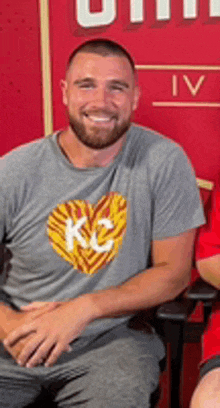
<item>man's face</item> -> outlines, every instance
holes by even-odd
[[[71,129],[80,141],[85,145],[93,149],[102,149],[112,145],[124,135],[130,125],[130,120],[132,112],[136,109],[139,95],[132,69],[129,62],[126,57],[113,55],[105,56],[91,53],[81,52],[76,55],[67,72],[65,81],[60,82],[63,94],[63,102],[67,109]]]

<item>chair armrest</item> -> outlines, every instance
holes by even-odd
[[[201,278],[199,277],[198,279],[191,284],[190,285],[187,289],[185,293],[185,297],[188,299],[196,301],[208,302],[217,300],[219,290],[214,287],[206,282]]]
[[[162,304],[157,310],[157,318],[164,320],[168,319],[169,320],[187,321],[187,319],[193,311],[195,307],[197,302],[201,301],[205,304],[208,303],[212,303],[217,300],[219,291],[211,285],[206,282],[200,277],[190,285],[185,292],[181,294],[178,298],[172,301]]]
[[[182,296],[172,301],[168,302],[167,302],[158,307],[157,312],[157,318],[164,320],[169,320],[186,322],[189,315],[191,314],[195,307],[195,301],[190,299],[187,299]]]

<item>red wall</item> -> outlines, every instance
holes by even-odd
[[[42,135],[43,133],[43,127],[41,101],[41,79],[39,29],[39,17],[38,13],[37,0],[1,0],[0,13],[0,50],[1,60],[0,83],[1,133],[0,154],[1,154],[22,143],[29,141]]]

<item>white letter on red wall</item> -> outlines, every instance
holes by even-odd
[[[143,22],[144,20],[143,4],[143,0],[130,0],[130,19],[132,23],[136,23]]]
[[[96,27],[100,26],[107,25],[113,22],[116,16],[116,3],[115,5],[116,0],[102,0],[102,11],[100,12],[91,12],[90,9],[90,0],[77,0],[76,4],[77,6],[77,20],[79,24],[83,27],[87,28]]]
[[[220,1],[218,0],[210,0],[210,17],[220,17]]]
[[[170,0],[157,0],[156,3],[156,8],[157,20],[169,20],[171,15],[170,8]]]
[[[197,0],[184,0],[183,7],[183,17],[187,19],[190,18],[196,18],[197,16]]]
[[[197,18],[198,14],[198,6],[199,0],[184,0],[183,5],[183,17],[187,19],[188,18]],[[209,0],[209,13],[210,17],[220,17],[220,1],[218,0]],[[200,7],[202,3],[202,0],[200,0]]]

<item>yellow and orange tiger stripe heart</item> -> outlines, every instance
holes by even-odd
[[[53,248],[58,254],[72,265],[74,269],[90,275],[95,273],[115,258],[123,241],[123,237],[126,231],[127,205],[126,199],[118,193],[112,192],[100,199],[96,205],[92,205],[88,201],[78,200],[71,200],[57,206],[48,217],[47,232]]]

